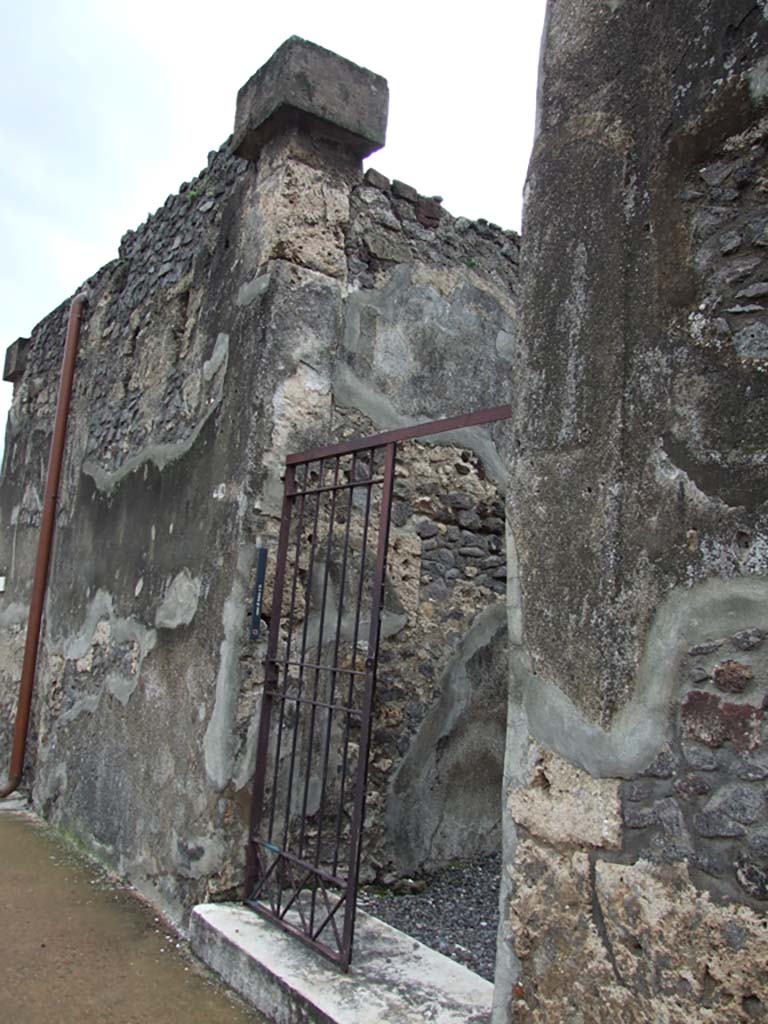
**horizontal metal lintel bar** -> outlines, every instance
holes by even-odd
[[[286,465],[294,465],[314,461],[365,449],[369,449],[416,438],[451,431],[493,422],[511,417],[512,409],[511,405],[503,405],[458,416],[413,425],[370,436],[287,456]]]

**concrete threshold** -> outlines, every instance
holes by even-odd
[[[357,914],[354,960],[347,974],[268,921],[239,904],[207,904],[194,907],[190,923],[190,941],[193,952],[254,1007],[277,1024],[470,1024],[489,1024],[493,985],[467,969],[401,932],[361,911]]]

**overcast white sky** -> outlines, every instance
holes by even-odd
[[[205,165],[208,150],[217,148],[231,132],[237,90],[289,35],[301,35],[385,76],[390,84],[390,108],[386,147],[365,162],[429,195],[440,194],[449,212],[519,229],[522,190],[533,133],[537,63],[545,0],[481,0],[472,4],[391,0],[384,4],[323,0],[220,0],[203,4],[192,0],[0,0],[0,37],[4,41],[0,97],[0,353],[18,336],[26,336],[49,311],[74,293],[82,281],[115,256],[122,233],[138,225]],[[0,385],[0,432],[3,432],[12,386]]]

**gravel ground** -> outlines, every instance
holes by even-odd
[[[368,913],[384,921],[469,968],[486,979],[493,981],[499,908],[500,856],[494,855],[483,859],[451,865],[412,883],[415,888],[425,884],[423,891],[401,895],[369,886],[360,890],[357,905]],[[398,887],[409,886],[407,880]]]

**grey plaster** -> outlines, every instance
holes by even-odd
[[[530,662],[523,641],[523,617],[517,553],[513,534],[507,523],[506,534],[507,562],[508,569],[506,613],[510,683],[508,693],[505,754],[502,793],[502,868],[499,897],[499,916],[492,1024],[508,1024],[514,987],[521,975],[521,964],[515,953],[510,920],[510,902],[514,896],[511,876],[507,866],[514,865],[518,840],[516,824],[506,807],[507,795],[511,790],[525,786],[530,776],[529,754],[532,742],[527,714],[523,703],[520,683],[521,667],[530,672]]]
[[[0,612],[0,628],[5,628],[17,625],[21,625],[27,621],[29,613],[29,607],[19,602],[10,602]]]
[[[498,847],[501,812],[500,802],[502,765],[504,758],[504,733],[493,736],[493,721],[498,716],[498,704],[506,701],[505,665],[496,666],[494,654],[505,646],[506,612],[501,601],[483,610],[475,619],[441,679],[439,700],[432,706],[393,780],[386,819],[397,848],[397,858],[407,872],[417,870],[427,864],[444,862],[454,857],[471,857]],[[490,763],[498,761],[499,776],[494,786]]]
[[[153,463],[160,471],[186,454],[193,447],[206,424],[221,402],[224,392],[224,383],[228,362],[228,335],[219,334],[212,357],[204,365],[203,374],[207,365],[210,375],[205,380],[215,382],[207,403],[205,413],[186,437],[172,442],[156,442],[143,447],[131,455],[115,470],[107,470],[95,460],[87,459],[83,461],[82,472],[91,477],[99,490],[108,494],[115,490],[121,481],[148,463]]]
[[[271,275],[267,272],[259,275],[239,288],[236,299],[236,304],[241,307],[247,307],[255,301],[261,299],[268,291],[271,279]]]
[[[101,702],[101,691],[100,693],[87,695],[77,699],[70,708],[60,714],[58,721],[61,726],[70,724],[82,715],[95,713]]]
[[[236,571],[230,592],[224,604],[222,615],[223,636],[219,650],[219,665],[215,683],[214,704],[203,740],[203,748],[206,773],[211,784],[217,790],[223,790],[231,778],[235,757],[235,719],[239,686],[238,657],[240,640],[245,627],[245,618],[243,612],[247,591],[248,577],[255,549],[253,545],[243,545],[238,552]]]
[[[690,588],[680,587],[674,589],[656,611],[639,668],[633,697],[615,718],[612,728],[606,730],[588,720],[562,691],[533,673],[526,652],[518,643],[512,646],[513,673],[516,683],[522,683],[530,733],[540,742],[597,777],[630,777],[646,766],[669,740],[669,711],[680,654],[703,636],[732,634],[749,621],[764,629],[768,621],[768,579],[754,577],[728,580],[713,579]]]
[[[259,731],[261,711],[261,694],[258,694],[254,704],[245,739],[238,754],[233,777],[234,788],[239,791],[248,786],[253,778],[256,758],[256,751]]]
[[[123,707],[127,705],[132,695],[136,690],[139,682],[139,675],[127,676],[111,672],[106,675],[105,684],[108,691]]]
[[[112,595],[103,589],[99,589],[90,601],[82,628],[76,633],[67,635],[60,644],[64,658],[75,660],[83,658],[91,646],[98,623],[105,619],[109,621],[112,636],[119,642],[137,642],[142,660],[155,647],[157,640],[157,632],[133,617],[123,618],[115,615]]]
[[[753,99],[756,103],[764,99],[768,98],[768,55],[757,62],[749,71],[747,76],[751,95]],[[766,11],[764,7],[764,16]]]
[[[393,403],[382,394],[356,375],[347,365],[339,363],[335,368],[333,384],[334,399],[338,405],[356,409],[374,422],[379,429],[386,430],[415,425],[425,421],[398,412]],[[488,477],[495,482],[503,494],[505,490],[508,471],[490,437],[481,428],[473,427],[424,438],[424,443],[441,444],[452,444],[468,448],[482,459]]]
[[[210,383],[220,368],[225,365],[228,359],[229,349],[229,336],[225,333],[218,333],[211,357],[203,363],[202,371],[203,377],[207,383]]]
[[[189,569],[185,567],[175,576],[167,588],[155,616],[155,626],[164,629],[175,629],[183,625],[191,623],[196,613],[202,590],[201,580],[193,577]]]
[[[508,705],[504,770],[502,790],[502,869],[500,881],[498,925],[492,1024],[507,1024],[513,995],[513,987],[519,980],[522,966],[514,952],[513,936],[510,923],[510,903],[514,896],[512,881],[507,865],[514,865],[517,846],[517,829],[512,816],[505,811],[506,795],[510,790],[525,785],[528,777],[528,760],[526,756],[530,743],[527,718],[523,707],[515,699],[510,699]]]

